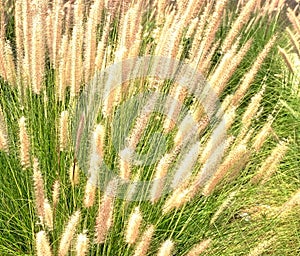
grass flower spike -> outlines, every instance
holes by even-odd
[[[77,236],[76,249],[76,256],[83,256],[87,255],[89,243],[89,240],[86,234],[82,233]]]
[[[80,211],[76,211],[70,218],[66,226],[63,234],[62,235],[59,246],[58,255],[61,256],[67,255],[71,242],[74,237],[76,230],[78,223],[79,225],[80,217]]]
[[[138,237],[139,233],[139,228],[141,224],[142,220],[142,216],[138,207],[136,207],[130,216],[128,222],[127,226],[125,239],[126,243],[130,244],[130,245],[134,244]]]
[[[50,256],[52,255],[50,246],[47,236],[46,238],[46,233],[45,231],[41,231],[36,234],[36,246],[37,256]]]
[[[25,117],[21,117],[19,121],[19,125],[20,133],[19,131],[20,145],[20,153],[21,163],[23,167],[23,168],[27,169],[30,165],[30,146],[29,135],[28,135],[25,121]]]

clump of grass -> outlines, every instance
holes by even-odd
[[[288,115],[277,103],[283,94],[277,88],[284,84],[283,77],[277,79],[283,65],[276,48],[283,34],[278,19],[285,2],[275,0],[262,3],[256,0],[233,2],[228,0],[214,1],[155,1],[147,3],[140,1],[36,1],[20,0],[7,8],[0,0],[0,82],[1,96],[0,129],[1,171],[0,178],[3,210],[0,219],[0,252],[18,255],[150,255],[235,255],[239,254],[260,255],[265,251],[278,255],[296,253],[299,230],[294,215],[300,203],[294,156],[297,148],[297,140],[281,126],[282,115]],[[298,45],[298,33],[287,29],[296,52]],[[288,14],[295,31],[299,23],[296,14],[289,9]],[[285,237],[291,237],[296,243],[286,248]],[[146,66],[145,76],[135,76]],[[13,19],[8,19],[8,14],[14,12]],[[168,77],[153,76],[154,72]],[[288,59],[284,50],[280,48],[281,53]]]

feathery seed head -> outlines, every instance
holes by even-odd
[[[272,151],[268,158],[264,161],[254,177],[252,178],[251,182],[253,183],[257,183],[259,182],[263,184],[267,181],[268,181],[271,176],[277,169],[280,162],[283,158],[288,148],[287,144],[289,143],[281,141]]]
[[[103,145],[101,145],[103,140],[103,134],[101,134],[99,133],[99,129],[102,130],[99,126],[94,131],[92,135],[91,150],[90,154],[89,165],[88,176],[91,181],[95,184],[99,183],[98,182],[98,179],[99,169],[101,166],[102,161],[103,159],[101,155],[99,154],[99,150],[103,152]]]
[[[293,63],[290,57],[284,49],[278,46],[278,48],[277,46],[279,52],[283,58],[288,68],[289,68],[292,73],[296,73],[296,69],[295,71]]]
[[[61,114],[60,118],[60,122],[59,129],[60,127],[59,133],[60,151],[65,151],[63,150],[67,149],[69,137],[68,126],[68,122],[69,116],[68,111],[63,111]]]
[[[167,240],[163,243],[159,249],[159,250],[157,254],[157,256],[170,256],[172,255],[172,251],[174,247],[174,242],[170,239]]]
[[[222,51],[225,52],[230,48],[233,43],[235,39],[239,33],[244,24],[248,22],[250,15],[254,9],[256,5],[257,0],[248,0],[246,4],[242,9],[241,13],[238,16],[236,20],[233,24],[224,41],[224,43],[222,46]]]
[[[78,210],[71,216],[65,228],[61,238],[58,251],[58,255],[60,256],[64,256],[68,253],[71,242],[74,237],[76,230],[80,220],[80,216],[81,214],[79,210]]]
[[[261,129],[257,135],[255,136],[254,141],[252,146],[257,153],[261,148],[271,131],[272,130],[271,126],[274,120],[274,117],[270,115],[267,120],[266,122]]]
[[[83,256],[87,255],[88,252],[89,240],[86,233],[81,233],[77,236],[76,249],[76,256]]]
[[[19,129],[20,149],[20,153],[21,163],[24,169],[27,169],[30,165],[30,143],[29,138],[26,127],[25,118],[24,116],[20,118],[19,123]]]
[[[51,250],[51,248],[45,231],[39,231],[36,235],[36,248],[37,256],[50,256],[52,255]]]
[[[263,88],[255,95],[251,98],[251,102],[250,103],[246,109],[242,117],[242,131],[240,137],[243,137],[248,130],[251,124],[251,122],[257,113],[259,109],[261,100],[262,100],[263,94],[265,90],[265,86],[263,86]]]
[[[45,198],[44,203],[44,220],[45,224],[49,230],[53,230],[53,213],[52,208],[47,198],[46,200]]]
[[[171,195],[169,197],[165,202],[163,206],[163,214],[165,214],[171,211],[172,210],[180,207],[189,201],[194,196],[197,191],[198,187],[196,183],[194,183],[190,184],[187,188],[187,183],[186,183],[181,186],[173,191]]]
[[[0,73],[4,73],[4,79],[7,80],[13,87],[16,83],[16,73],[14,59],[11,43],[7,40],[4,45],[4,55],[5,69],[5,73],[3,72]]]
[[[125,238],[126,243],[130,244],[130,245],[134,244],[138,237],[139,233],[139,229],[142,221],[142,216],[139,207],[136,207],[132,213],[131,214],[128,221]]]
[[[265,46],[264,48],[259,54],[256,59],[251,68],[244,76],[240,85],[233,96],[232,103],[233,106],[238,106],[238,103],[241,101],[249,87],[253,81],[262,64],[273,46],[276,40],[277,36],[275,35],[274,35]]]
[[[198,244],[194,245],[191,250],[190,250],[186,256],[198,256],[202,253],[211,245],[212,241],[211,239],[206,239],[204,240]]]
[[[45,212],[44,207],[45,197],[46,199],[44,188],[44,184],[42,174],[39,168],[39,164],[37,159],[35,158],[34,157],[33,166],[33,176],[34,186],[35,200],[37,213],[39,217],[43,219],[44,217]]]
[[[259,243],[255,248],[251,249],[250,253],[246,256],[257,256],[262,255],[263,252],[274,243],[277,238],[278,237],[274,237],[268,240],[265,240]]]
[[[99,244],[104,243],[109,230],[111,227],[113,223],[113,214],[114,200],[113,195],[116,191],[117,187],[117,181],[113,180],[108,184],[105,192],[100,202],[98,210],[98,214],[96,218],[96,224],[95,228],[96,238],[96,243]]]
[[[290,8],[287,9],[287,14],[288,18],[292,24],[293,27],[297,34],[300,34],[300,27],[299,14],[297,17],[296,12],[295,12]]]
[[[100,244],[105,242],[106,237],[110,228],[111,228],[113,221],[113,200],[112,198],[108,196],[104,196],[101,202],[98,210],[98,214],[96,220],[96,225],[95,230],[96,228],[96,243]]]
[[[223,202],[219,207],[217,211],[215,213],[211,219],[210,224],[211,225],[215,223],[215,222],[220,216],[225,209],[231,204],[237,193],[237,191],[234,191],[229,194],[229,195]]]
[[[0,150],[2,150],[6,152],[8,151],[8,144],[6,131],[1,127],[0,128]]]
[[[31,53],[31,58],[30,62],[31,66],[30,74],[31,78],[33,92],[40,95],[41,90],[41,86],[43,82],[45,70],[45,45],[44,41],[46,34],[45,36],[45,31],[43,22],[43,18],[41,14],[39,13],[38,13],[32,17],[32,29],[31,34],[32,32]]]
[[[0,150],[2,150],[6,152],[8,152],[8,139],[7,128],[5,122],[5,120],[3,114],[1,106],[0,109]]]
[[[300,205],[300,190],[297,190],[289,199],[289,200],[282,205],[279,209],[281,219],[282,218],[287,217],[287,216],[295,206]]]
[[[241,160],[246,153],[247,155],[247,150],[246,145],[242,144],[240,144],[233,148],[225,158],[223,162],[219,165],[216,171],[205,185],[202,193],[206,196],[210,195],[213,191],[219,182],[227,175],[235,171],[234,169],[236,165],[239,165]]]
[[[105,127],[103,125],[99,124],[96,126],[95,133],[95,137],[94,135],[96,146],[97,152],[102,159],[104,156],[105,137]]]
[[[134,152],[131,148],[127,147],[120,152],[119,163],[120,173],[120,177],[125,180],[129,180],[131,175],[131,168],[132,156]]]
[[[93,206],[95,201],[96,194],[97,188],[93,182],[89,180],[88,180],[86,184],[85,192],[84,197],[84,202],[83,200],[84,206],[84,207],[88,208]]]
[[[135,251],[133,256],[146,256],[147,252],[151,242],[155,229],[156,228],[152,225],[151,225],[149,226],[148,226],[142,235],[140,240],[136,247]]]
[[[200,150],[200,142],[196,142],[195,144],[191,146],[191,147],[187,153],[179,164],[179,165],[175,172],[171,185],[172,188],[176,188],[188,179],[192,172],[192,169],[196,163]]]
[[[150,201],[153,203],[155,203],[160,197],[163,191],[165,183],[165,179],[170,165],[175,157],[175,154],[173,153],[167,153],[161,158],[156,168],[154,176],[153,184],[151,188],[150,195]]]

